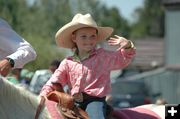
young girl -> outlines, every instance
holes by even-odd
[[[135,50],[134,46],[132,42],[122,37],[115,35],[115,37],[111,37],[108,41],[109,45],[118,46],[120,48],[116,51],[108,51],[101,48],[97,49],[96,45],[98,42],[107,38],[113,33],[113,29],[109,27],[99,27],[93,19],[90,14],[83,15],[81,14],[76,14],[72,20],[72,21],[67,24],[60,29],[56,34],[56,42],[58,46],[66,48],[75,49],[74,55],[66,58],[62,61],[59,67],[52,76],[48,82],[44,85],[40,94],[41,96],[45,96],[51,91],[55,90],[54,84],[60,83],[61,86],[68,85],[70,90],[70,94],[71,94],[82,109],[86,110],[88,114],[90,119],[104,119],[106,111],[106,104],[105,99],[106,95],[110,93],[111,89],[110,76],[110,71],[113,70],[125,68],[131,61],[135,54]]]

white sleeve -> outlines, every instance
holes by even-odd
[[[37,56],[35,51],[32,47],[28,42],[24,41],[25,42],[21,42],[19,45],[19,48],[12,54],[8,56],[6,56],[14,60],[15,63],[14,68],[21,68],[26,64],[31,61],[35,60],[36,56]]]
[[[36,56],[37,56],[35,51],[31,45],[20,36],[11,28],[8,25],[7,27],[3,26],[4,27],[0,27],[0,49],[7,54],[9,54],[5,57],[8,57],[14,60],[15,63],[14,68],[21,68],[27,63],[33,60],[35,60]]]

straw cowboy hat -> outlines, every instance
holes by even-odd
[[[88,27],[92,27],[97,29],[98,33],[98,41],[99,41],[103,40],[107,38],[112,34],[113,30],[113,28],[109,27],[103,27],[97,26],[96,22],[95,22],[90,14],[86,14],[84,15],[80,14],[76,14],[73,18],[71,22],[68,23],[58,30],[58,31],[55,36],[56,42],[59,47],[69,48],[71,49],[75,47],[75,45],[71,38],[72,33],[77,30],[81,28]]]

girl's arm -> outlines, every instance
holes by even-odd
[[[110,59],[110,68],[109,66],[110,70],[112,70],[121,69],[127,67],[128,65],[132,60],[135,55],[136,51],[133,43],[132,42],[132,41],[126,39],[126,38],[115,35],[115,37],[111,37],[108,41],[108,44],[112,46],[119,46],[119,47],[116,52],[113,52],[109,53],[110,57],[109,55]]]
[[[51,92],[52,91],[57,90],[62,92],[64,90],[62,90],[65,84],[66,85],[67,83],[67,79],[68,81],[67,77],[67,73],[68,71],[66,70],[69,70],[65,67],[67,67],[66,64],[67,66],[66,62],[66,58],[65,60],[63,60],[58,68],[47,82],[43,87],[40,93],[40,96],[45,96]]]
[[[119,49],[126,49],[127,50],[128,49],[135,48],[133,43],[132,42],[132,41],[126,39],[126,38],[118,36],[119,35],[113,35],[116,37],[110,37],[109,41],[108,39],[108,44],[112,46],[119,46]]]

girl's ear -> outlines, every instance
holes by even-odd
[[[75,34],[72,34],[71,37],[72,40],[75,44],[76,40]]]

